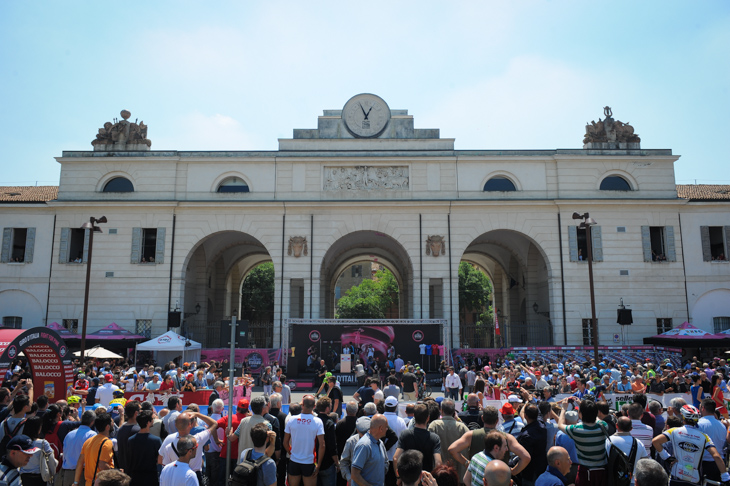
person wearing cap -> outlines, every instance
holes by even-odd
[[[357,443],[369,430],[371,421],[371,417],[361,417],[356,420],[355,429],[357,433],[349,436],[344,445],[343,450],[340,455],[340,460],[339,467],[341,476],[350,484],[351,476],[352,454]]]
[[[226,461],[230,461],[230,470],[233,471],[237,463],[237,449],[233,448],[230,460],[228,459],[227,434],[223,434],[223,439],[220,452],[220,460],[217,484],[222,485],[227,484],[227,478],[225,478],[226,466]],[[236,413],[231,416],[231,430],[237,430],[241,421],[249,415],[249,400],[246,398],[241,398],[237,404]],[[226,430],[228,426],[228,415],[217,420],[218,427],[222,430]]]
[[[99,387],[96,394],[95,398],[95,402],[102,406],[107,407],[113,398],[113,392],[120,389],[113,382],[113,375],[109,374],[105,374],[104,377],[105,384]]]
[[[192,373],[188,373],[185,378],[185,381],[182,387],[181,391],[186,392],[195,392],[196,388],[193,381],[194,380],[194,376]]]
[[[429,431],[438,435],[440,441],[444,446],[441,452],[442,463],[447,463],[453,459],[446,447],[454,442],[470,430],[463,422],[457,420],[455,416],[456,408],[454,400],[446,398],[441,403],[441,418],[431,422],[428,427]],[[465,470],[458,462],[457,465],[458,477],[463,477]],[[468,397],[476,397],[473,393]]]
[[[398,416],[397,412],[398,404],[398,399],[393,396],[389,396],[385,399],[384,408],[384,415],[388,422],[388,426],[395,434],[396,438],[400,438],[401,434],[408,427],[404,419]],[[389,466],[386,479],[387,482],[391,483],[395,482],[395,471],[392,464],[394,455],[397,448],[397,443],[390,447],[387,451]]]
[[[619,393],[631,393],[632,389],[632,386],[627,375],[623,375],[620,377],[620,381],[616,386],[616,391]]]
[[[238,428],[231,432],[226,433],[228,440],[232,442],[237,442],[237,457],[239,457],[243,450],[253,447],[253,442],[250,435],[250,430],[259,423],[265,424],[269,422],[265,416],[268,412],[268,406],[267,399],[263,396],[258,396],[250,400],[250,405],[251,415],[242,419],[239,424]]]
[[[28,436],[20,434],[9,441],[6,447],[6,453],[0,464],[0,483],[10,486],[21,486],[22,483],[19,469],[27,465],[32,455],[39,450]]]
[[[498,430],[516,436],[521,432],[524,426],[521,420],[515,417],[516,412],[513,403],[522,402],[519,398],[514,395],[510,395],[511,399],[503,405],[501,409],[499,410],[503,418],[503,424],[498,427]]]

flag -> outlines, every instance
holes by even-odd
[[[495,333],[498,337],[499,336],[501,335],[499,326],[498,317],[495,313]]]

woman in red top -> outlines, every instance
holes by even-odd
[[[720,387],[721,381],[721,376],[716,373],[712,375],[712,386],[713,391],[712,398],[716,405],[716,409],[726,420],[728,417],[728,411],[725,405],[724,395]]]
[[[162,383],[159,388],[160,392],[167,390],[175,390],[175,384],[170,375],[167,375]]]

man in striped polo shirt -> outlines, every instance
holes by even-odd
[[[608,461],[605,445],[605,440],[607,436],[606,430],[607,424],[597,419],[598,410],[595,401],[588,399],[581,400],[574,399],[579,405],[579,413],[582,423],[574,425],[566,425],[565,415],[569,398],[561,401],[562,408],[558,423],[558,428],[574,440],[576,447],[579,465],[575,482],[575,486],[607,486],[607,473],[606,468]]]

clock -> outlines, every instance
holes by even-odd
[[[342,111],[342,118],[348,131],[354,136],[358,138],[371,138],[376,137],[382,133],[390,121],[391,113],[389,108],[385,101],[376,95],[364,93],[356,95],[347,101]]]

